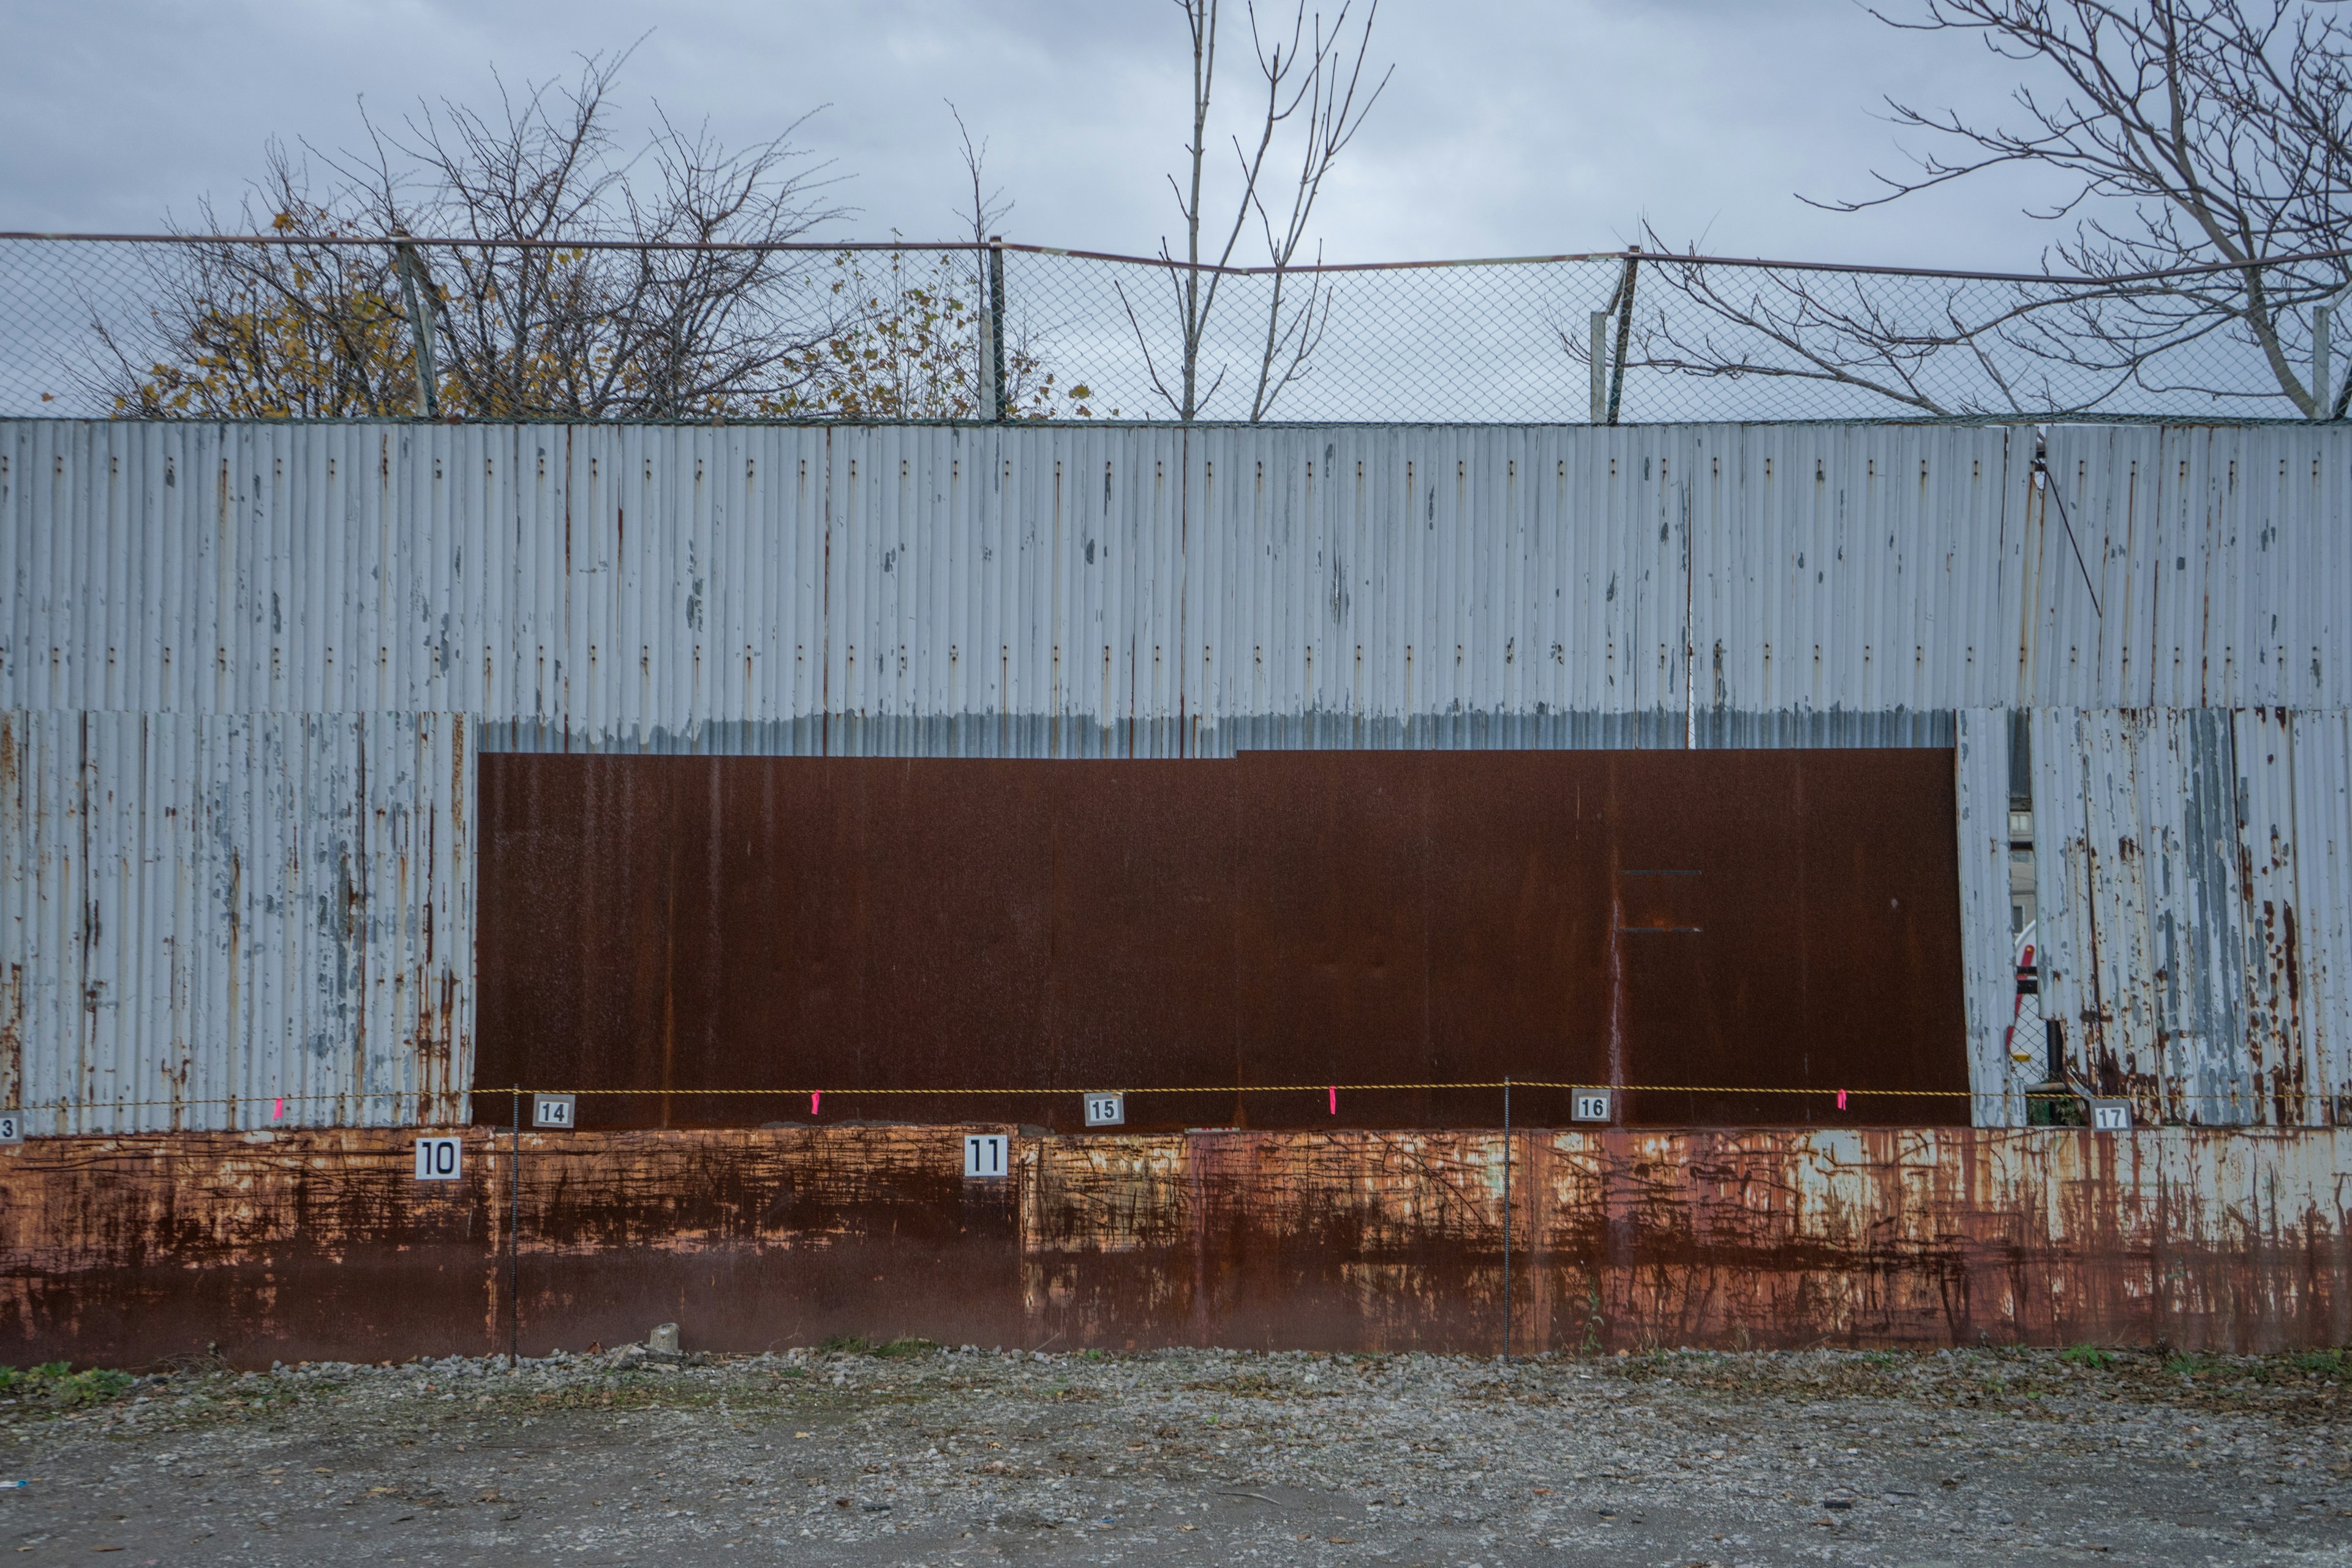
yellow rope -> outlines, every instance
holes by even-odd
[[[1087,1093],[1139,1095],[1372,1092],[1517,1089],[1602,1091],[1623,1094],[1689,1094],[1983,1099],[2070,1100],[2085,1097],[2074,1089],[1958,1090],[1623,1084],[1515,1079],[1380,1083],[1204,1085],[1087,1089],[1055,1088],[591,1089],[521,1089],[496,1086],[439,1090],[354,1090],[331,1094],[71,1101],[0,1108],[19,1114],[168,1108],[362,1102],[372,1100],[440,1100],[466,1094],[479,1096],[557,1095],[573,1097],[941,1097],[1012,1096],[1039,1098]],[[2165,1095],[2167,1101],[2261,1101],[2268,1096]]]

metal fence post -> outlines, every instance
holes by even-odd
[[[1001,237],[990,237],[988,312],[989,320],[990,393],[988,418],[998,423],[1007,418],[1009,399],[1006,394],[1003,338],[1004,321],[1003,301],[1004,283],[1003,243]]]
[[[509,1348],[508,1360],[510,1372],[518,1360],[520,1321],[519,1275],[520,1088],[518,1084],[512,1091],[510,1144],[510,1210],[509,1237]]]
[[[437,418],[437,375],[434,357],[435,326],[430,279],[414,247],[404,242],[395,245],[395,260],[412,337],[413,361],[420,416],[428,419]]]
[[[2329,303],[2317,306],[2314,311],[2314,338],[2312,380],[2312,420],[2326,420],[2331,414],[2331,333],[2334,305]]]
[[[1616,351],[1608,399],[1606,423],[1614,426],[1619,421],[1637,277],[1640,246],[1632,246],[1626,258],[1617,303]]]
[[[1590,423],[1597,426],[1605,422],[1607,411],[1608,349],[1607,336],[1608,310],[1596,310],[1590,313]]]
[[[1511,1266],[1512,1220],[1511,1189],[1512,1158],[1510,1081],[1507,1078],[1503,1080],[1503,1313],[1502,1358],[1507,1363],[1511,1357],[1513,1300]]]

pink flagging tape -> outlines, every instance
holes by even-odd
[[[285,1100],[283,1097],[279,1097],[275,1100],[273,1112],[273,1120],[283,1120]]]
[[[821,1090],[812,1091],[811,1100],[811,1114],[814,1119],[818,1116],[822,1092]]]
[[[1328,1099],[1329,1114],[1336,1116],[1337,1110],[1336,1101],[1336,1085],[1331,1085],[1328,1089]]]
[[[1845,1110],[1847,1105],[1847,1091],[1840,1089],[1837,1092],[1836,1106],[1841,1110]]]

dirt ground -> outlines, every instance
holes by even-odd
[[[2352,1563],[2352,1354],[2229,1360],[2095,1352],[1698,1353],[1528,1360],[1173,1352],[1104,1356],[853,1344],[772,1355],[653,1362],[633,1349],[522,1363],[447,1360],[393,1367],[305,1366],[254,1375],[203,1366],[131,1379],[50,1369],[0,1379],[0,1523],[14,1562],[278,1564],[549,1563],[575,1565],[1370,1563],[1498,1568],[1507,1564]]]

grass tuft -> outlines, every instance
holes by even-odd
[[[122,1394],[136,1381],[129,1374],[114,1369],[89,1368],[76,1373],[68,1362],[58,1361],[21,1370],[0,1366],[0,1398],[59,1411],[102,1405]]]

